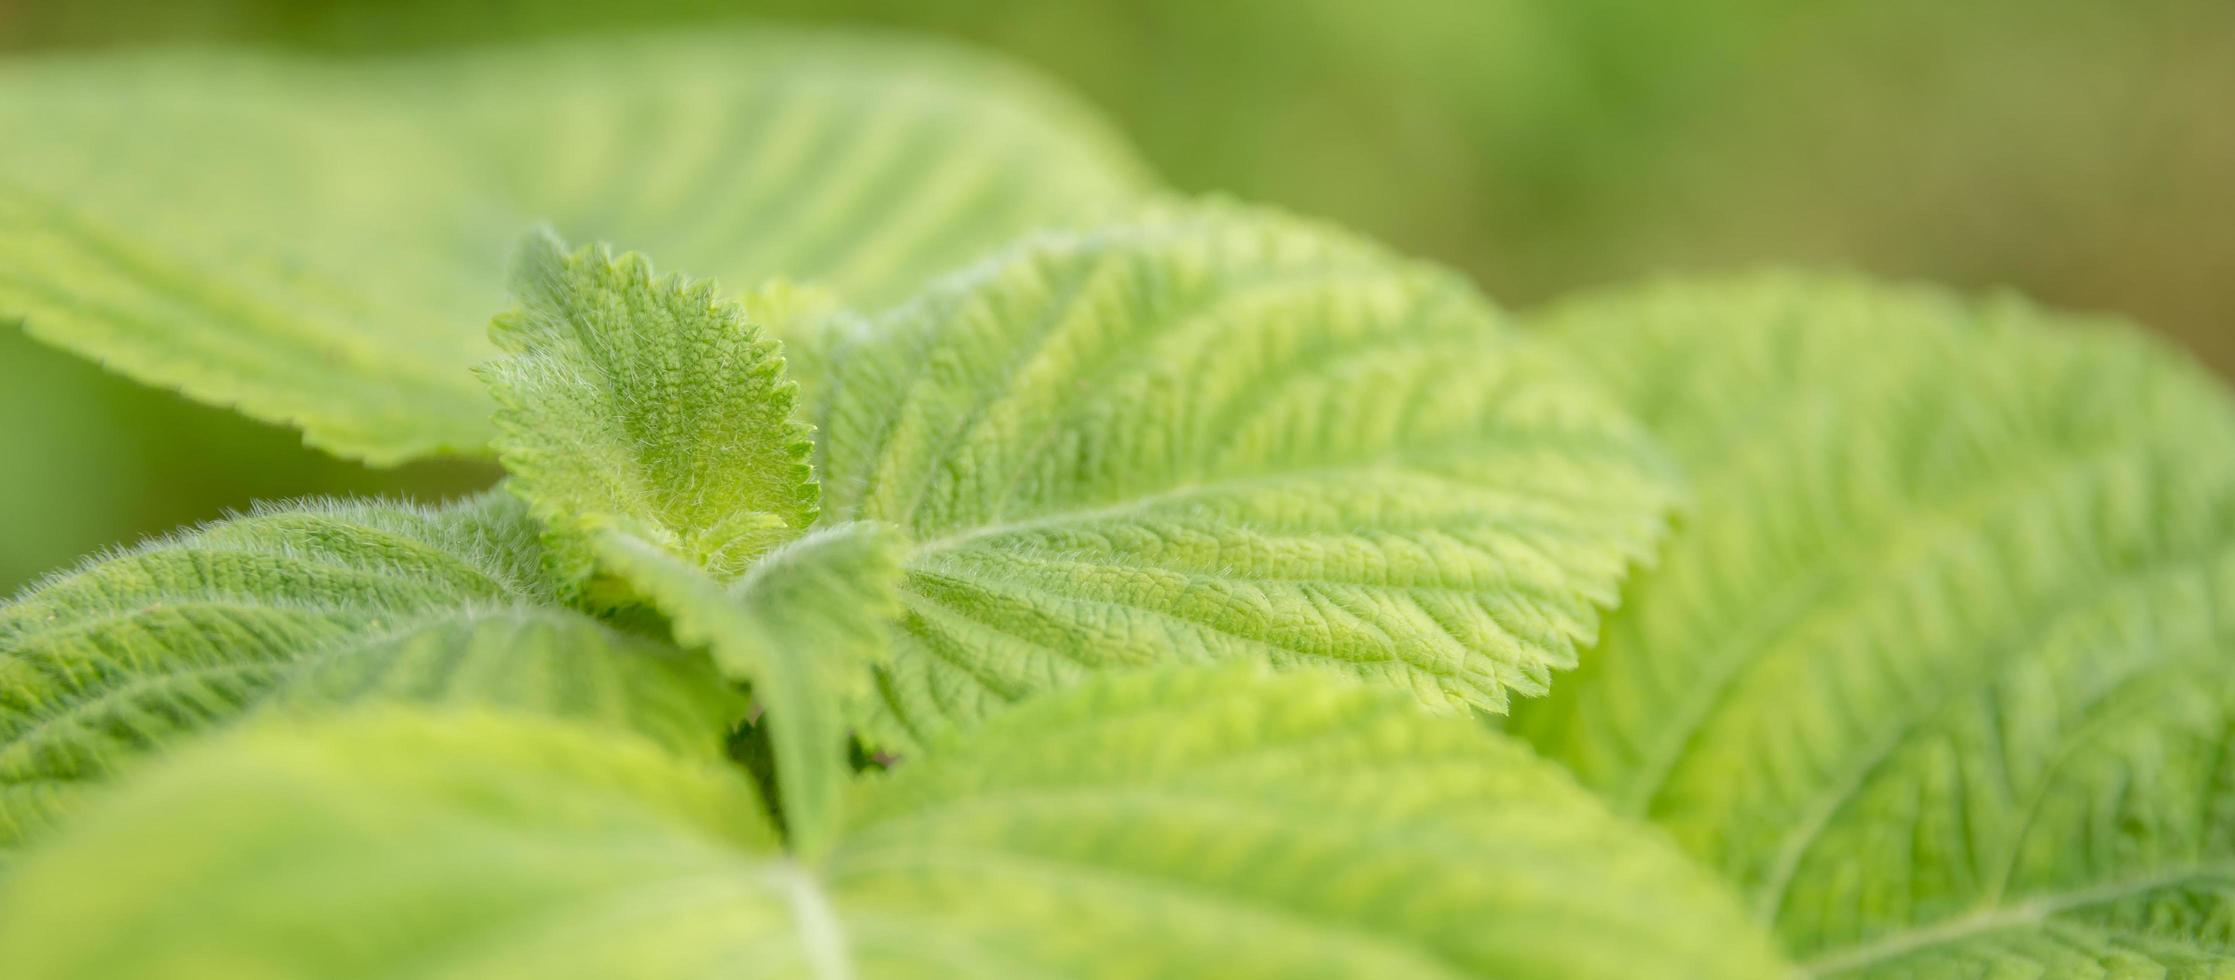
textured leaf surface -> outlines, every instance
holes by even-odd
[[[2065,322],[2011,301],[1971,303],[1927,291],[1877,288],[1841,279],[1776,278],[1660,287],[1584,300],[1549,316],[1549,330],[1602,371],[1694,471],[1698,506],[1653,573],[1634,588],[1582,670],[1518,715],[1519,728],[1627,811],[1653,818],[1738,884],[1757,913],[1816,974],[1995,977],[2224,976],[2235,966],[2235,602],[2235,417],[2226,394],[2190,367],[2105,324]]]
[[[742,708],[701,662],[652,641],[625,638],[587,618],[559,611],[506,608],[538,597],[532,527],[515,501],[494,495],[439,512],[384,505],[321,505],[266,511],[154,544],[50,580],[0,609],[0,848],[11,845],[76,802],[83,788],[172,743],[235,719],[266,700],[294,706],[382,698],[498,704],[608,722],[712,755]]]
[[[1401,687],[1436,708],[1502,708],[1510,690],[1535,693],[1595,635],[1597,610],[1659,534],[1668,485],[1641,432],[1552,353],[1524,341],[1460,281],[1329,230],[1267,213],[1211,206],[1177,210],[1085,235],[1042,238],[944,283],[926,296],[830,342],[815,390],[826,513],[901,524],[921,543],[909,569],[906,632],[881,683],[877,737],[902,746],[1013,699],[1108,668],[1169,660],[1236,659],[1333,665]]]
[[[378,462],[486,446],[491,406],[468,371],[491,353],[480,328],[498,308],[506,248],[525,229],[548,220],[576,239],[625,241],[741,288],[778,276],[823,280],[867,304],[905,296],[927,274],[965,262],[1021,232],[1130,199],[1143,184],[1127,154],[1075,105],[1011,71],[941,48],[778,32],[714,33],[333,63],[242,53],[170,53],[22,60],[0,67],[0,131],[11,135],[0,165],[0,316],[22,316],[33,333],[141,379],[303,429],[315,446]]]
[[[540,233],[527,238],[515,263],[514,290],[522,305],[493,324],[492,337],[510,356],[481,369],[499,403],[499,450],[518,493],[546,527],[558,580],[570,590],[589,581],[595,563],[590,539],[602,529],[622,527],[724,581],[737,575],[751,559],[810,525],[816,517],[818,492],[808,464],[812,449],[808,428],[793,416],[797,388],[786,378],[779,344],[747,321],[744,308],[718,299],[712,284],[653,277],[649,262],[635,253],[617,259],[600,246],[568,253],[557,239]]]
[[[680,764],[630,740],[589,736],[548,722],[386,714],[244,736],[193,753],[135,783],[53,848],[25,861],[0,897],[0,952],[16,977],[237,975],[397,976],[1004,976],[1498,976],[1742,978],[1780,975],[1772,954],[1721,889],[1659,838],[1611,815],[1554,768],[1466,720],[1422,718],[1404,699],[1323,677],[1231,670],[1138,674],[1099,681],[1016,710],[969,739],[861,786],[848,837],[818,866],[776,855],[745,779]]]
[[[859,523],[820,528],[757,561],[746,576],[728,587],[644,539],[612,531],[598,541],[598,556],[671,618],[679,642],[706,647],[725,676],[750,683],[771,730],[780,811],[795,852],[819,856],[834,831],[847,774],[846,753],[853,719],[866,696],[871,667],[884,656],[891,626],[900,614],[898,591],[905,542],[889,526]]]

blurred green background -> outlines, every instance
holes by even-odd
[[[929,0],[636,0],[632,3],[234,0],[0,0],[0,53],[174,41],[247,40],[347,55],[737,17],[935,33],[1004,52],[1072,86],[1110,113],[1170,182],[1184,190],[1221,190],[1326,216],[1470,271],[1506,305],[1524,307],[1569,290],[1649,274],[1791,264],[1841,266],[1974,288],[2013,287],[2057,306],[2126,314],[2164,333],[2225,373],[2235,373],[2235,4],[2224,0],[1820,0],[1098,0],[1084,3]],[[374,472],[303,450],[294,436],[113,379],[10,330],[0,336],[0,453],[12,474],[0,488],[0,591],[89,551],[273,497],[356,491],[440,497],[488,483],[493,469],[454,463]]]

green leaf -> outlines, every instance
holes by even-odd
[[[1602,372],[1691,468],[1699,503],[1651,576],[1634,588],[1582,670],[1516,716],[1517,728],[1628,812],[1651,818],[1739,885],[1755,912],[1816,975],[2056,977],[2223,975],[2235,958],[2235,669],[2235,407],[2213,381],[2121,327],[2046,315],[2012,299],[1980,302],[1841,279],[1776,276],[1722,283],[1672,284],[1584,299],[1546,316],[1547,329]]]
[[[882,779],[868,780],[829,872],[867,973],[1155,976],[1394,976],[1743,977],[1780,975],[1764,937],[1745,925],[1726,892],[1655,835],[1609,815],[1565,774],[1470,720],[1424,716],[1408,698],[1312,670],[1273,674],[1249,664],[1214,669],[1174,668],[1107,676],[1021,705],[960,740],[944,740]],[[946,935],[982,936],[970,949],[939,949]]]
[[[143,380],[302,429],[316,447],[384,464],[438,452],[480,453],[491,438],[489,401],[469,370],[492,353],[478,328],[497,307],[507,244],[542,220],[579,239],[626,241],[739,286],[780,276],[824,281],[871,305],[907,295],[929,274],[967,261],[1019,233],[1131,201],[1145,184],[1128,153],[1076,104],[1011,69],[942,47],[776,31],[718,32],[333,62],[245,52],[172,52],[19,59],[0,66],[0,132],[21,135],[0,158],[0,318],[22,317],[33,334]]]
[[[813,359],[829,368],[814,386],[826,514],[900,524],[921,544],[909,565],[905,634],[881,680],[873,733],[884,745],[906,746],[1028,694],[1108,669],[1158,662],[1235,659],[1334,666],[1399,687],[1437,709],[1502,708],[1510,691],[1541,692],[1552,671],[1571,665],[1627,570],[1660,535],[1671,482],[1643,433],[1554,353],[1513,331],[1462,281],[1330,230],[1268,213],[1215,205],[1169,211],[1083,235],[1044,236],[942,284],[923,298],[828,340]]]
[[[11,975],[188,977],[555,976],[608,977],[685,976],[691,963],[785,971],[760,952],[790,945],[787,886],[798,874],[771,857],[776,838],[750,785],[709,761],[680,758],[644,741],[530,716],[414,711],[390,705],[287,726],[250,725],[223,739],[187,748],[105,797],[103,805],[15,865],[1,894],[0,940]],[[78,939],[37,936],[44,914],[68,925]],[[104,876],[65,883],[55,874]],[[149,835],[128,843],[134,824]]]
[[[638,730],[678,748],[718,753],[727,724],[742,716],[742,706],[699,661],[653,641],[624,637],[589,619],[559,610],[516,608],[540,599],[531,526],[517,503],[499,494],[438,512],[391,505],[314,504],[266,511],[154,543],[50,580],[0,609],[0,849],[12,845],[75,806],[84,789],[179,741],[238,718],[267,701],[292,708],[368,699],[464,701],[551,712]]]
[[[754,558],[814,522],[819,494],[808,463],[813,447],[807,427],[792,416],[797,390],[786,378],[778,343],[747,322],[742,307],[719,300],[712,284],[654,278],[648,260],[633,254],[616,259],[600,246],[568,254],[556,238],[540,233],[523,243],[513,278],[521,307],[494,322],[491,337],[510,356],[481,369],[498,401],[499,450],[517,492],[543,522],[557,579],[570,591],[589,582],[595,566],[590,541],[601,529],[622,527],[726,581]]]
[[[871,666],[884,657],[891,625],[899,616],[898,590],[905,543],[891,528],[867,522],[823,527],[766,555],[742,579],[727,587],[661,548],[632,535],[610,531],[597,541],[598,556],[672,619],[677,641],[708,648],[724,675],[751,683],[772,736],[779,811],[795,852],[819,857],[836,829],[848,767],[849,722],[866,696]]]
[[[0,895],[0,955],[21,980],[82,976],[548,976],[552,977],[791,976],[1499,976],[1741,978],[1783,975],[1772,953],[1719,886],[1652,833],[1613,817],[1557,770],[1467,720],[1423,718],[1404,699],[1325,677],[1228,669],[1115,676],[1033,703],[891,775],[862,782],[848,836],[819,864],[777,854],[743,774],[711,772],[652,752],[647,745],[540,721],[381,713],[306,727],[249,732],[190,754],[130,785],[53,847],[25,859]]]

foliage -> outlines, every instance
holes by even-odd
[[[386,700],[501,703],[639,728],[678,748],[716,753],[725,728],[744,714],[743,702],[718,683],[710,666],[551,605],[537,565],[533,528],[519,504],[495,495],[439,511],[375,504],[313,504],[269,510],[142,547],[54,578],[0,610],[0,849],[18,844],[28,832],[75,805],[84,789],[187,737],[270,707]]]
[[[1319,226],[1247,209],[1213,205],[1163,210],[1083,234],[1039,238],[934,286],[914,302],[829,336],[828,377],[812,386],[827,510],[834,518],[881,520],[904,528],[918,541],[908,567],[907,616],[870,725],[880,744],[902,747],[1026,694],[1098,670],[1171,658],[1327,664],[1404,688],[1430,707],[1503,709],[1510,692],[1537,693],[1596,634],[1597,608],[1611,603],[1626,566],[1650,552],[1673,489],[1657,451],[1568,364],[1519,335],[1461,281]]]
[[[1768,260],[1836,263],[1963,284],[2011,284],[2059,304],[2135,314],[2226,371],[2235,368],[2235,292],[2221,288],[2235,251],[2229,129],[2216,124],[2235,79],[2235,6],[2214,0],[1977,0],[1827,0],[1802,6],[1748,0],[1387,0],[1096,0],[1056,5],[978,0],[511,0],[497,5],[418,0],[77,0],[0,4],[0,51],[75,50],[137,42],[239,41],[350,57],[649,29],[726,30],[740,14],[771,23],[924,32],[967,40],[1031,65],[1105,109],[1174,187],[1226,191],[1333,219],[1469,273],[1504,302],[1531,303],[1645,270],[1722,270]],[[294,436],[150,394],[48,355],[20,381],[10,360],[40,355],[0,324],[1,414],[59,415],[40,430],[0,434],[0,451],[48,461],[0,486],[0,591],[95,548],[213,517],[244,500],[313,493],[409,493],[430,500],[490,482],[484,468],[368,472],[295,447]],[[621,229],[566,228],[581,238],[612,237],[745,291],[761,276]],[[521,227],[491,228],[479,288],[492,288],[502,248]]]
[[[913,49],[714,38],[481,52],[345,65],[198,52],[0,70],[0,109],[59,135],[4,165],[0,303],[39,336],[373,459],[490,451],[509,473],[502,488],[443,507],[324,501],[268,508],[84,563],[0,605],[0,952],[12,976],[781,975],[1762,976],[2212,976],[2235,969],[2235,693],[2225,668],[2235,596],[2235,404],[2200,372],[2112,326],[1829,276],[1664,284],[1582,298],[1518,326],[1457,277],[1320,224],[1227,201],[1139,201],[1129,171],[1049,105]],[[748,286],[655,275],[650,260],[533,231],[514,252],[514,303],[481,338],[452,330],[480,293],[484,226],[548,209],[559,224],[635,232]],[[339,221],[332,236],[283,233],[305,212]],[[737,114],[730,132],[681,124],[700,109]],[[246,171],[211,164],[242,147],[271,153]]]
[[[182,755],[16,872],[17,894],[56,899],[21,903],[0,927],[0,949],[19,976],[374,975],[654,977],[752,971],[803,976],[1088,976],[1195,975],[1776,977],[1775,957],[1717,886],[1660,840],[1614,818],[1552,767],[1462,721],[1421,718],[1389,698],[1323,678],[1195,668],[1112,677],[1032,704],[898,772],[864,777],[849,789],[851,818],[830,854],[809,863],[784,853],[741,774],[689,763],[636,739],[529,718],[388,711],[352,714],[289,730],[253,729]],[[347,942],[330,943],[336,923],[352,923]]]
[[[1773,276],[1731,282],[1655,286],[1577,300],[1545,318],[1552,336],[1591,360],[1690,468],[1699,502],[1583,670],[1526,713],[1517,727],[1625,812],[1653,819],[1732,882],[1799,960],[1821,972],[1892,976],[2208,975],[2227,968],[2235,941],[2235,773],[2225,763],[2235,738],[2235,618],[2235,408],[2209,378],[2101,324],[2049,316],[2015,300],[1973,304],[1923,289],[1882,289],[1845,279]]]
[[[345,62],[192,50],[23,60],[0,65],[0,130],[43,133],[0,159],[0,313],[22,317],[32,336],[100,360],[130,376],[302,429],[312,446],[377,463],[484,450],[492,437],[489,400],[470,370],[493,352],[476,327],[496,304],[507,243],[539,219],[574,234],[644,243],[736,282],[785,277],[819,280],[865,303],[906,296],[923,276],[1045,223],[1091,214],[1139,193],[1136,165],[1084,114],[1010,71],[943,48],[757,31],[598,44],[552,43],[430,57]]]

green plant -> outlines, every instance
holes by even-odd
[[[53,576],[0,610],[0,956],[14,975],[1395,975],[1582,976],[2210,975],[2235,963],[2235,790],[2222,606],[2235,602],[2235,410],[2210,380],[2116,329],[1826,277],[1665,286],[1580,300],[1519,327],[1455,277],[1324,226],[1248,206],[1156,196],[1089,125],[1001,86],[951,88],[955,64],[794,38],[581,44],[333,68],[224,54],[34,67],[0,80],[0,115],[56,133],[0,180],[0,303],[39,337],[304,431],[319,446],[387,463],[437,451],[493,455],[505,485],[445,507],[334,501],[268,507]],[[754,284],[733,294],[542,230],[514,249],[512,310],[469,337],[490,228],[540,210],[567,232],[650,239]],[[247,183],[211,184],[209,131],[265,151]],[[758,109],[714,139],[674,103]],[[625,163],[604,124],[677,150]],[[331,238],[293,234],[303,212],[347,218]],[[774,117],[823,135],[788,143]]]

